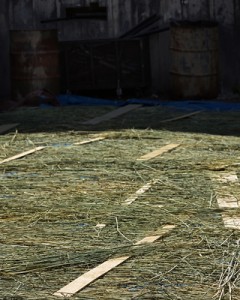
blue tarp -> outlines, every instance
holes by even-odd
[[[61,106],[75,105],[96,106],[104,106],[108,105],[113,106],[121,106],[129,104],[141,104],[147,106],[160,106],[169,107],[177,109],[192,111],[198,110],[219,111],[233,111],[240,110],[240,103],[222,102],[217,101],[199,100],[195,101],[195,100],[166,101],[154,99],[134,99],[136,98],[125,100],[111,100],[96,98],[74,95],[61,95],[57,97]]]

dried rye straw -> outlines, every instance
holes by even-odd
[[[1,262],[0,271],[1,282],[0,294],[7,299],[14,297],[21,299],[57,299],[51,295],[61,287],[109,258],[130,255],[129,260],[72,297],[74,299],[190,299],[238,299],[239,287],[239,239],[237,230],[223,227],[222,212],[235,216],[239,215],[239,209],[219,209],[215,191],[221,186],[212,181],[213,174],[229,171],[238,173],[239,141],[238,136],[228,136],[199,133],[204,120],[209,121],[210,115],[204,112],[187,120],[178,120],[174,131],[171,123],[161,125],[158,130],[146,128],[147,119],[153,114],[152,124],[160,118],[173,117],[179,113],[169,111],[150,108],[143,108],[121,118],[90,129],[78,124],[83,121],[110,110],[110,108],[86,109],[86,115],[82,108],[68,108],[64,111],[56,110],[44,114],[39,110],[32,110],[3,114],[3,118],[16,118],[15,122],[27,121],[17,131],[0,136],[0,160],[38,146],[47,146],[44,150],[0,166],[0,233]],[[134,246],[135,242],[159,230],[166,224],[176,225],[175,229],[163,238],[150,245]],[[170,143],[181,143],[177,149],[148,161],[137,161],[138,158]],[[127,206],[123,203],[149,182],[154,182],[144,193],[138,195],[134,202]],[[237,114],[211,114],[214,121],[220,119],[225,124]],[[226,192],[231,192],[239,198],[237,183],[225,185]],[[104,135],[105,139],[84,145],[76,145],[76,143]],[[46,121],[55,125],[48,128]],[[226,131],[231,129],[230,124]]]

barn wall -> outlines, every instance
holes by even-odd
[[[10,90],[9,69],[9,46],[8,25],[8,21],[7,4],[8,0],[3,0],[1,1],[0,2],[0,43],[1,47],[0,54],[0,100],[1,102],[1,98],[5,98],[10,94]]]
[[[80,20],[57,22],[42,24],[40,20],[64,17],[64,7],[71,5],[89,5],[93,0],[0,0],[0,39],[1,43],[0,58],[1,67],[0,71],[1,81],[1,86],[0,95],[4,95],[9,94],[10,79],[9,78],[9,39],[8,30],[41,29],[58,29],[59,33],[59,39],[62,41],[107,38],[117,37],[150,16],[157,13],[161,16],[160,23],[163,25],[169,24],[169,20],[179,20],[183,19],[194,20],[217,20],[220,24],[220,44],[221,78],[223,86],[228,89],[240,88],[240,41],[239,37],[240,25],[240,0],[165,0],[99,0],[100,5],[108,7],[108,21],[92,20]],[[150,37],[152,67],[153,89],[166,92],[169,88],[169,64],[170,60],[168,48],[169,44],[169,32],[161,32]]]
[[[57,24],[59,31],[59,39],[62,41],[81,40],[92,39],[96,39],[107,38],[109,35],[109,23],[112,22],[111,17],[109,21],[101,20],[83,20],[77,19],[77,20],[57,22]],[[86,6],[90,5],[91,1],[89,0],[55,0],[59,2],[61,9],[61,16],[64,17],[64,8],[67,6],[72,6],[76,5],[81,6]],[[106,0],[99,0],[98,2],[100,6],[106,6],[109,2]]]

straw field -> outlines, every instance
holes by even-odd
[[[229,173],[238,175],[240,154],[239,138],[240,128],[239,112],[202,112],[192,117],[164,123],[163,120],[179,116],[185,113],[171,108],[153,107],[142,107],[117,118],[94,125],[84,125],[82,122],[111,111],[114,107],[83,107],[79,106],[44,110],[38,109],[24,109],[0,114],[0,124],[19,123],[17,129],[0,136],[0,161],[20,153],[41,146],[45,148],[32,154],[0,164],[0,299],[26,299],[30,300],[59,299],[54,293],[81,275],[111,258],[129,256],[128,260],[73,295],[70,299],[96,300],[101,299],[218,299],[240,299],[240,242],[238,226],[226,226],[222,217],[240,219],[238,204],[240,193],[238,180],[221,182],[218,177],[227,177]],[[144,155],[172,143],[179,144],[179,147],[146,161],[138,159]],[[146,237],[159,234],[165,225],[176,226],[153,243],[136,246],[137,242]],[[218,194],[233,195],[237,201],[235,207],[219,207]],[[99,137],[104,138],[87,144],[78,144]],[[127,205],[128,198],[135,199]],[[136,191],[147,186],[143,192]]]

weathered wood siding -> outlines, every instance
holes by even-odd
[[[76,19],[78,20],[66,21],[58,22],[57,24],[59,31],[59,39],[62,41],[79,40],[92,39],[109,38],[109,24],[110,22],[102,20],[84,20]],[[71,1],[65,0],[56,0],[60,2],[61,10],[61,16],[65,17],[64,16],[64,8],[67,6],[72,6],[76,5],[81,6],[86,6],[90,5],[91,1],[89,0],[69,0]],[[99,6],[107,6],[108,2],[107,0],[99,0]]]
[[[58,29],[60,41],[110,38],[117,37],[130,29],[148,17],[154,14],[158,14],[161,16],[160,23],[164,24],[168,24],[170,20],[179,20],[183,19],[192,20],[217,20],[220,24],[221,73],[223,86],[230,88],[236,86],[240,87],[240,41],[239,37],[240,25],[240,0],[183,0],[99,0],[99,4],[108,8],[108,20],[75,20],[41,24],[41,20],[65,17],[65,7],[73,5],[85,6],[90,4],[93,0],[0,0],[0,40],[2,46],[0,50],[0,59],[1,95],[9,94],[9,30]],[[155,87],[167,87],[168,77],[168,68],[169,56],[168,45],[169,37],[167,32],[152,35],[150,39],[151,51],[151,56],[153,71],[153,80]]]
[[[50,29],[57,28],[56,23],[50,23],[46,25],[41,23],[41,20],[55,18],[57,17],[57,2],[59,1],[53,0],[12,0],[8,1],[9,9],[9,24],[11,30],[31,30]]]
[[[9,46],[8,23],[8,19],[7,6],[8,0],[1,0],[0,3],[0,46],[1,44],[0,53],[0,97],[4,98],[8,96],[10,92],[10,83],[9,76],[10,78],[9,71],[10,67],[9,62]]]

